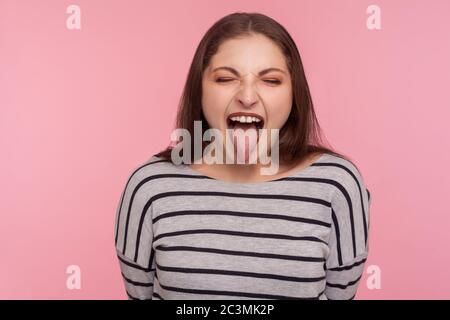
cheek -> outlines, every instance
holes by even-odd
[[[270,97],[270,101],[268,101],[267,106],[268,118],[270,123],[270,127],[275,128],[281,128],[287,120],[291,111],[292,107],[292,101],[293,103],[292,95],[289,89],[272,94]]]
[[[206,86],[204,86],[202,96],[202,109],[206,119],[211,127],[218,127],[223,120],[225,112],[230,100],[229,95],[223,90],[218,90],[217,88]]]

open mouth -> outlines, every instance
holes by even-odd
[[[232,153],[242,160],[242,156],[245,163],[247,163],[250,159],[250,154],[254,157],[256,152],[257,152],[260,135],[259,129],[264,128],[264,124],[265,122],[263,117],[254,113],[236,112],[231,114],[227,118],[227,125],[229,138],[231,138],[233,149]]]
[[[254,128],[257,130],[262,129],[264,126],[264,120],[261,116],[257,115],[235,115],[231,114],[227,119],[227,125],[228,129],[235,129],[235,127],[241,128],[245,131],[248,129]]]

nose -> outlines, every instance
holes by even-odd
[[[254,84],[246,82],[248,83],[243,83],[239,92],[238,91],[237,99],[240,105],[246,108],[250,108],[256,104],[257,104],[258,100],[258,96],[255,89],[253,85]]]

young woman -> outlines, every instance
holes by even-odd
[[[272,175],[261,174],[262,163],[249,163],[249,154],[256,151],[251,139],[239,145],[233,140],[233,156],[241,149],[246,163],[206,163],[193,154],[188,155],[190,161],[179,165],[173,161],[173,146],[157,153],[130,175],[117,210],[115,244],[128,299],[354,299],[368,253],[368,239],[370,194],[356,165],[346,157],[322,145],[320,131],[298,49],[287,31],[278,23],[265,15],[253,13],[234,13],[222,18],[209,29],[199,44],[190,68],[177,117],[177,128],[185,129],[194,137],[194,121],[201,121],[201,138],[207,129],[216,129],[225,137],[233,137],[240,128],[246,134],[257,129],[279,129],[278,149],[279,157],[277,171]],[[231,157],[230,151],[224,147],[225,156]],[[201,142],[201,150],[205,151],[207,143]],[[269,143],[267,148],[272,155],[273,145]],[[189,143],[193,151],[195,147],[193,139]]]

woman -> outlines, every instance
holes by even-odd
[[[169,146],[134,171],[129,178],[117,211],[115,244],[126,289],[129,299],[354,299],[367,256],[370,196],[358,168],[347,158],[323,146],[299,52],[293,40],[281,25],[265,15],[253,13],[234,13],[222,18],[209,29],[199,44],[190,68],[177,117],[177,128],[185,129],[194,137],[194,121],[201,121],[201,134],[212,128],[226,137],[234,137],[231,149],[222,147],[228,160],[239,154],[245,163],[208,163],[203,160],[207,146],[202,140],[200,156],[186,152],[195,149],[194,140],[183,140],[184,146],[192,146],[182,150],[184,164],[178,165],[174,160],[174,148]],[[249,161],[250,154],[255,155],[255,142],[250,133],[257,129],[278,130],[278,139],[270,139],[266,149],[272,157],[276,143],[280,159],[270,157],[277,164],[275,173],[262,175],[263,164]],[[246,139],[244,144],[237,144],[238,132]],[[257,135],[256,145],[262,138]]]

